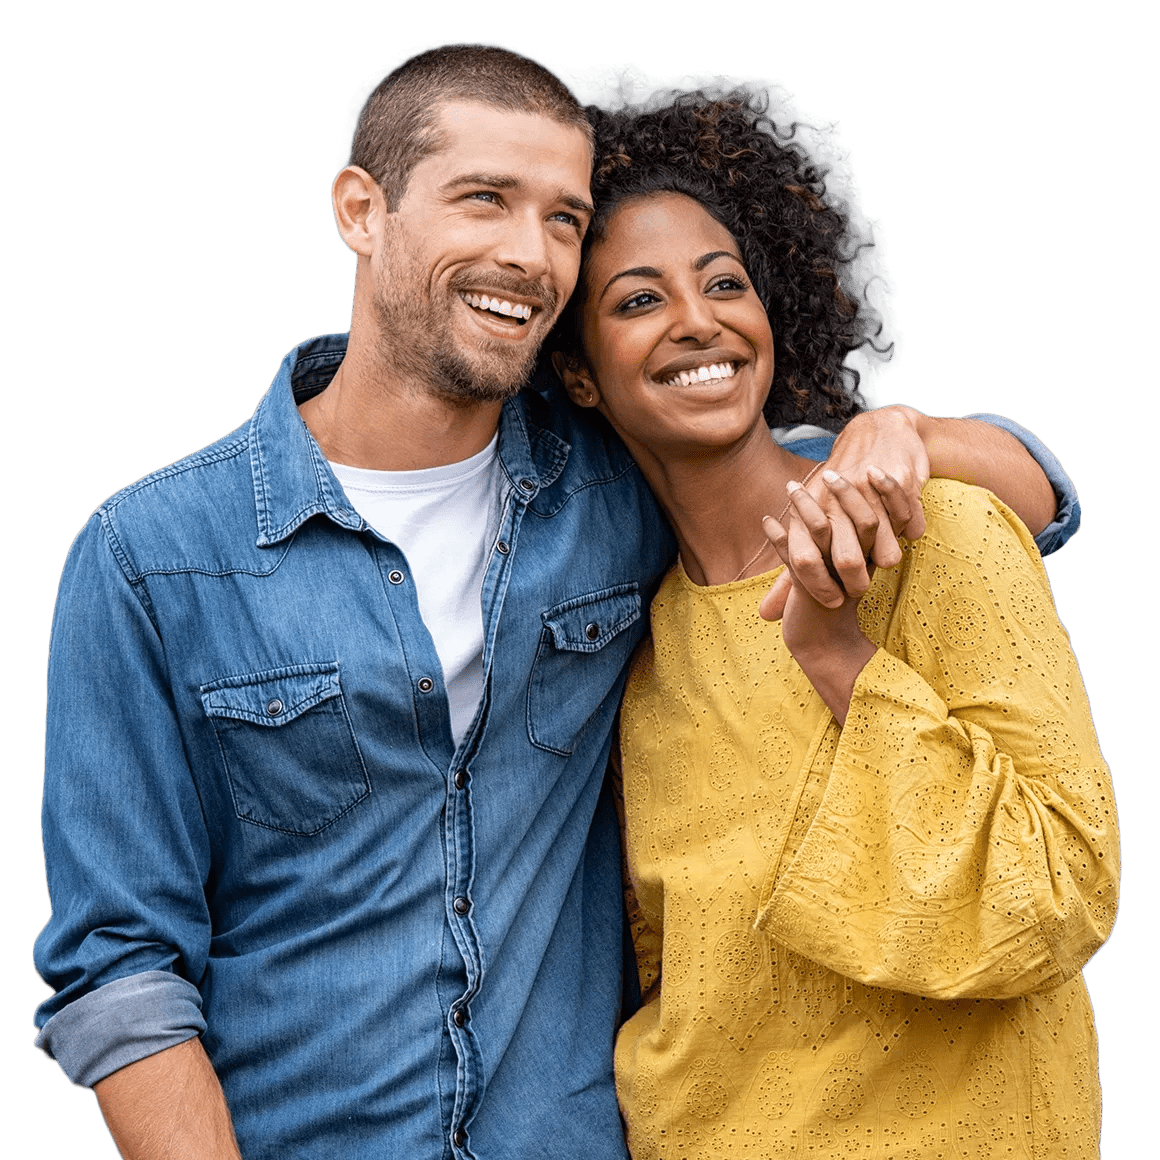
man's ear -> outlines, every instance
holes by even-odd
[[[552,363],[570,398],[577,405],[583,407],[595,407],[599,405],[601,397],[589,370],[583,360],[567,357],[560,350],[552,353]]]
[[[371,254],[387,211],[384,194],[378,184],[366,170],[356,166],[347,166],[337,175],[332,188],[332,201],[337,227],[344,241],[355,253],[368,258]]]

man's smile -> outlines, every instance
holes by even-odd
[[[531,305],[512,302],[483,294],[476,294],[468,292],[460,292],[460,296],[464,302],[476,310],[483,311],[503,317],[511,318],[521,325],[530,319],[534,309]]]

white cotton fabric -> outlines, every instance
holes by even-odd
[[[378,533],[396,545],[406,558],[423,621],[430,634],[442,668],[454,740],[458,747],[469,728],[482,695],[483,649],[482,588],[491,548],[498,530],[500,477],[496,435],[484,450],[462,462],[413,471],[380,471],[330,463],[354,510]]]

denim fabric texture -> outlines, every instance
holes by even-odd
[[[582,1156],[623,1160],[625,1152],[611,1074],[611,1043],[620,1002],[622,910],[616,812],[601,791],[611,729],[630,652],[645,632],[652,587],[672,557],[673,541],[631,459],[607,430],[529,391],[504,408],[498,447],[505,479],[500,532],[484,585],[485,691],[476,720],[457,752],[452,741],[439,661],[421,620],[406,559],[352,510],[294,405],[329,382],[346,346],[342,335],[307,342],[287,359],[251,422],[219,443],[126,489],[100,508],[75,543],[65,568],[52,635],[44,832],[54,915],[36,946],[38,968],[58,993],[39,1010],[40,1041],[81,1084],[199,1032],[222,1082],[245,1158]]]
[[[53,915],[36,946],[37,966],[57,993],[38,1011],[39,1042],[77,1083],[91,1084],[124,1065],[199,1033],[220,1076],[245,1159],[305,1157],[626,1157],[611,1074],[612,1041],[621,999],[622,929],[619,846],[613,806],[601,789],[611,730],[631,652],[645,632],[652,589],[673,555],[673,540],[634,464],[602,420],[527,391],[503,408],[498,449],[505,481],[500,530],[483,588],[485,689],[478,714],[462,745],[454,747],[438,659],[420,616],[406,558],[357,516],[295,408],[326,385],[344,354],[344,335],[308,341],[289,355],[251,421],[220,442],[137,483],[103,505],[78,537],[65,566],[52,635],[44,833]],[[826,455],[827,438],[790,443],[801,454]]]
[[[1057,501],[1056,518],[1035,537],[1041,555],[1045,556],[1061,548],[1080,527],[1081,508],[1075,486],[1057,458],[1034,434],[1011,419],[993,413],[979,413],[967,417],[984,421],[1007,431],[1021,441],[1027,450],[1038,463],[1052,485]]]

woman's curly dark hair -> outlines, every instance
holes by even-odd
[[[881,355],[890,351],[875,343],[883,328],[862,287],[853,287],[853,265],[861,249],[872,243],[859,237],[844,207],[827,198],[826,172],[796,139],[798,125],[779,126],[770,119],[766,94],[742,89],[716,96],[700,91],[674,94],[666,104],[606,111],[593,106],[586,109],[594,127],[596,152],[592,188],[597,211],[584,243],[585,256],[623,202],[661,192],[681,192],[697,201],[730,232],[740,246],[743,263],[770,318],[774,338],[775,372],[763,414],[772,427],[805,422],[835,428],[862,408],[857,370],[844,364],[848,354],[866,345]],[[585,292],[583,268],[579,285],[549,344],[572,358],[583,350],[579,319]]]

